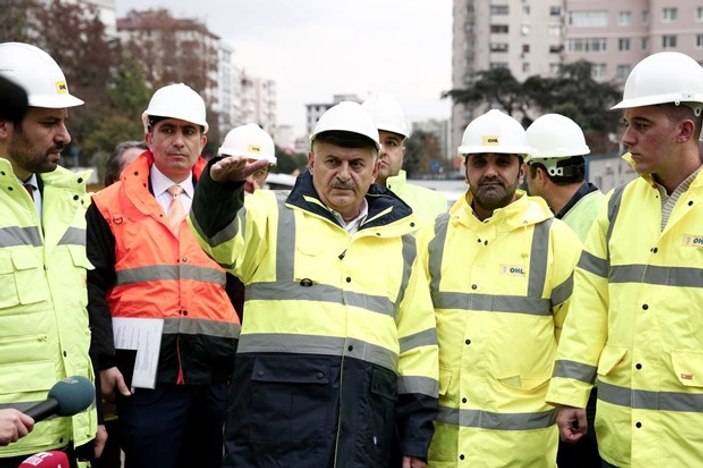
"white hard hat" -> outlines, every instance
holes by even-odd
[[[374,121],[370,114],[358,103],[350,101],[344,101],[327,110],[319,119],[310,137],[310,145],[320,133],[330,131],[344,131],[358,134],[366,137],[373,141],[377,149],[380,149],[380,142],[378,130]]]
[[[526,131],[528,143],[532,150],[528,160],[564,158],[589,154],[591,149],[587,146],[583,132],[579,125],[568,117],[558,114],[545,114],[535,120]]]
[[[54,59],[41,49],[29,44],[14,42],[0,43],[0,75],[23,87],[27,93],[29,106],[45,108],[65,108],[79,106],[85,103],[69,93],[68,87],[64,74]]]
[[[402,135],[404,137],[408,137],[410,133],[405,115],[403,109],[395,99],[388,95],[383,94],[379,94],[370,97],[362,103],[362,106],[373,118],[379,131],[381,130],[391,132]]]
[[[266,159],[272,164],[276,163],[275,149],[274,142],[267,132],[262,129],[256,124],[251,123],[231,129],[225,137],[222,145],[218,150],[217,155],[239,156],[257,160]]]
[[[144,126],[145,132],[149,132],[149,117],[161,117],[178,119],[192,123],[203,127],[203,133],[207,133],[209,127],[206,121],[206,109],[205,104],[201,96],[190,87],[182,83],[178,83],[165,86],[157,90],[153,95],[146,110],[142,113],[142,121]]]
[[[461,144],[458,149],[459,154],[495,153],[525,155],[531,152],[527,139],[526,132],[520,123],[512,117],[498,110],[493,109],[471,121],[464,132]]]
[[[696,115],[700,115],[703,104],[703,68],[692,58],[682,53],[676,52],[661,52],[649,56],[638,63],[631,71],[626,81],[622,100],[611,109],[621,109],[669,103],[677,105],[683,104],[692,108]]]

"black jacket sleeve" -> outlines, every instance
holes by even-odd
[[[116,365],[111,313],[106,298],[108,291],[116,284],[115,261],[115,241],[112,231],[95,204],[91,203],[86,213],[87,226],[86,241],[87,257],[95,268],[87,273],[89,323],[92,332],[91,347],[91,353],[96,357],[99,370],[107,369]]]
[[[220,183],[214,181],[210,176],[210,167],[223,158],[212,158],[204,169],[195,188],[195,193],[190,215],[195,228],[205,237],[211,237],[230,224],[234,219],[238,211],[242,208],[244,201],[244,182]]]

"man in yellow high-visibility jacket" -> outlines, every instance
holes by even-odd
[[[530,151],[524,129],[515,119],[497,110],[492,110],[469,123],[458,152],[465,156],[465,170],[469,188],[446,215],[438,217],[435,225],[422,231],[420,244],[429,246],[426,260],[436,316],[440,363],[439,411],[429,457],[430,466],[438,468],[459,467],[555,467],[558,437],[555,409],[544,402],[561,328],[571,296],[571,274],[581,249],[577,235],[564,223],[556,219],[543,199],[529,196],[516,188],[524,175],[523,157]]]
[[[547,400],[560,406],[558,422],[563,440],[579,440],[587,430],[584,410],[590,389],[598,378],[598,401],[595,426],[600,452],[606,466],[630,467],[699,467],[703,456],[703,312],[703,179],[698,145],[703,107],[703,69],[694,59],[677,52],[663,52],[649,56],[634,67],[625,84],[623,99],[613,109],[623,109],[626,129],[621,141],[630,149],[630,161],[640,177],[610,193],[591,230],[574,276],[574,296],[571,310],[565,325]]]

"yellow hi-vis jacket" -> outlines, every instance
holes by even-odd
[[[429,457],[429,466],[437,468],[458,467],[555,467],[558,438],[555,409],[544,402],[561,328],[572,293],[572,272],[582,246],[574,232],[562,222],[555,219],[544,201],[518,191],[516,200],[482,222],[472,213],[470,192],[455,203],[447,215],[439,217],[430,233],[427,262],[436,315],[440,362],[440,407]],[[422,236],[428,235],[428,229],[423,229]]]
[[[574,230],[582,242],[585,242],[586,238],[600,207],[603,203],[605,196],[600,190],[596,190],[585,195],[565,214],[562,220]]]
[[[87,311],[86,270],[92,268],[85,254],[85,211],[90,201],[84,187],[88,172],[74,173],[60,167],[52,172],[37,175],[42,188],[43,216],[41,223],[32,200],[17,179],[8,160],[0,158],[0,408],[12,407],[21,411],[47,398],[48,391],[57,381],[69,376],[78,375],[94,380],[89,354],[90,334]],[[73,417],[60,417],[37,423],[30,434],[16,442],[0,448],[0,459],[34,453],[73,444],[82,445],[95,437],[97,425],[96,411],[94,407]]]
[[[428,225],[434,222],[435,218],[439,215],[447,212],[447,200],[444,193],[413,184],[408,183],[406,172],[402,169],[397,176],[388,177],[386,182],[387,188],[391,190],[411,207],[421,227]]]
[[[208,165],[197,187],[189,220],[202,247],[212,258],[238,276],[246,287],[245,311],[237,353],[225,433],[225,467],[254,466],[294,466],[379,467],[388,465],[396,423],[401,454],[426,458],[437,404],[438,364],[435,324],[427,280],[418,258],[414,214],[393,193],[372,188],[367,196],[368,216],[354,235],[345,231],[318,198],[308,171],[298,178],[291,194],[261,190],[243,199],[241,184],[217,184],[210,179]]]
[[[619,467],[700,467],[703,453],[703,171],[677,202],[663,231],[660,230],[661,202],[651,177],[642,176],[610,193],[591,230],[575,273],[575,289],[570,314],[566,322],[547,399],[551,403],[584,408],[591,387],[598,378],[598,402],[595,427],[601,456],[608,462]]]

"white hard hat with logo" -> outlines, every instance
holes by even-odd
[[[677,105],[685,105],[693,109],[696,116],[700,115],[703,108],[703,67],[692,58],[685,54],[677,52],[661,52],[649,56],[642,60],[632,69],[626,81],[622,100],[611,109],[621,109],[669,103]]]
[[[383,94],[379,94],[370,97],[362,103],[362,106],[373,118],[379,131],[381,130],[391,132],[402,135],[404,137],[408,137],[410,133],[405,115],[403,109],[395,99],[388,95]]]
[[[275,155],[275,146],[273,141],[269,134],[255,124],[251,123],[234,128],[229,131],[225,137],[222,145],[218,150],[218,155],[223,155],[244,157],[255,160],[266,159],[272,164],[276,164],[277,159]]]
[[[461,144],[458,148],[459,154],[463,155],[485,153],[493,153],[526,155],[532,152],[528,144],[526,132],[520,123],[512,117],[498,110],[493,109],[473,120],[467,127],[464,132]]]
[[[310,142],[311,146],[318,134],[330,131],[344,131],[359,134],[372,140],[377,149],[380,149],[380,143],[378,130],[374,121],[370,114],[358,103],[350,101],[344,101],[327,110],[319,119],[310,137]]]
[[[203,127],[203,133],[207,133],[209,127],[206,120],[206,109],[205,104],[202,98],[198,93],[188,86],[182,83],[178,83],[165,86],[157,90],[153,95],[146,110],[142,113],[142,121],[144,126],[145,132],[149,132],[149,118],[154,117],[173,118],[189,122]]]
[[[6,42],[0,44],[0,75],[23,87],[27,93],[29,106],[44,108],[67,108],[81,105],[85,102],[70,94],[64,74],[54,59],[41,49],[32,45],[16,42]]]

